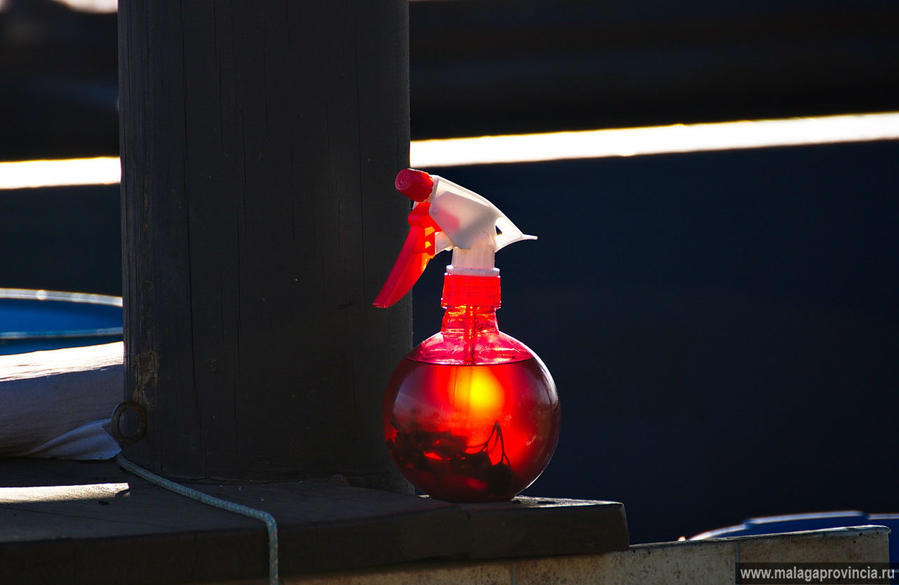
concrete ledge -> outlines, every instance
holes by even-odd
[[[3,461],[3,484],[26,489],[7,490],[0,507],[0,583],[149,584],[262,580],[267,574],[267,541],[262,523],[183,498],[124,472],[111,462],[73,462],[11,459]],[[523,498],[500,504],[459,505],[416,497],[325,482],[283,482],[246,485],[192,485],[203,492],[273,513],[279,524],[281,574],[284,579],[307,574],[401,565],[428,560],[453,560],[461,563],[489,559],[588,554],[627,549],[628,541],[624,508],[621,503],[579,500]],[[70,487],[42,500],[28,487],[49,485]],[[128,487],[104,491],[95,484],[128,483]],[[474,567],[476,575],[494,570]],[[449,567],[450,574],[462,568],[462,564]]]
[[[734,583],[737,562],[889,562],[889,529],[876,525],[768,535],[635,545],[628,548],[623,505],[611,502],[524,498],[505,504],[460,505],[322,482],[283,482],[274,484],[197,486],[204,491],[273,512],[280,524],[282,580],[285,585],[456,585],[556,585]],[[0,504],[0,583],[139,584],[189,583],[266,584],[266,541],[261,524],[184,499],[122,472],[115,464],[16,460],[5,460],[3,466],[6,486],[69,485],[65,498],[11,498],[8,491]],[[85,485],[122,482],[130,485],[128,491],[106,491]]]
[[[888,562],[888,528],[872,526],[864,526],[782,534],[637,545],[625,550],[596,555],[582,555],[473,563],[437,564],[398,567],[387,570],[343,573],[285,580],[285,585],[448,585],[464,584],[469,585],[669,585],[677,583],[706,584],[734,584],[736,562]]]

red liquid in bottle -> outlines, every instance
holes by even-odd
[[[397,366],[387,388],[383,411],[383,425],[387,447],[402,473],[418,489],[442,500],[475,502],[508,500],[534,482],[548,464],[558,441],[560,410],[554,383],[546,367],[529,348],[497,329],[494,306],[448,306],[441,331],[419,345]]]
[[[384,427],[388,448],[401,471],[412,484],[435,498],[452,501],[483,501],[508,500],[527,487],[540,475],[552,456],[558,439],[559,407],[552,380],[543,364],[534,358],[522,361],[490,365],[447,365],[418,362],[407,358],[397,367],[388,389],[384,413]]]

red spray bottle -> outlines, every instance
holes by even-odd
[[[396,176],[396,189],[416,202],[408,218],[410,230],[398,259],[373,305],[387,308],[405,295],[420,277],[430,259],[443,250],[453,250],[452,264],[447,266],[441,303],[445,310],[441,330],[413,349],[396,368],[386,390],[382,416],[386,444],[399,469],[416,488],[440,500],[474,502],[508,500],[523,490],[543,472],[553,453],[558,439],[560,412],[555,386],[550,373],[537,355],[522,343],[497,329],[496,311],[500,306],[500,275],[494,264],[494,253],[508,244],[536,237],[525,235],[498,209],[484,197],[438,176],[407,168]]]

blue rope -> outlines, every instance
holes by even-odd
[[[129,461],[120,453],[116,458],[117,463],[126,470],[154,484],[183,496],[190,498],[205,504],[261,521],[265,524],[268,536],[269,552],[269,585],[279,585],[278,564],[279,560],[278,549],[278,535],[277,524],[274,516],[267,512],[218,498],[177,483],[155,474]]]

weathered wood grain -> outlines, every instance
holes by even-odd
[[[379,411],[384,384],[411,341],[410,301],[382,313],[369,305],[404,238],[407,203],[392,191],[393,174],[409,163],[407,2],[161,2],[123,0],[119,10],[126,397],[145,406],[149,416],[147,439],[128,449],[128,456],[158,472],[180,477],[295,478],[342,474],[362,484],[403,486],[389,462],[380,434]]]

